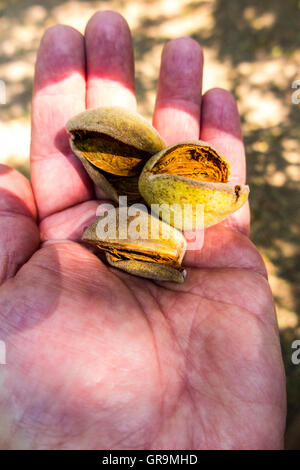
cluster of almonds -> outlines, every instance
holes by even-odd
[[[124,223],[124,217],[120,217],[122,206],[117,211],[117,233],[115,239],[101,238],[97,232],[98,218],[83,232],[83,240],[105,251],[108,263],[132,274],[152,279],[184,282],[185,272],[181,265],[186,249],[186,241],[179,228],[177,220],[181,222],[185,204],[190,206],[191,210],[184,220],[184,230],[193,230],[203,227],[198,227],[197,207],[204,207],[204,227],[213,225],[221,221],[238,209],[246,202],[249,192],[248,186],[235,186],[228,184],[230,169],[229,162],[204,141],[195,141],[182,142],[168,147],[155,129],[140,115],[118,107],[92,109],[84,112],[69,120],[66,126],[71,135],[71,147],[96,185],[102,189],[110,200],[118,202],[120,196],[127,196],[129,204],[142,202],[148,204],[161,219],[154,220],[159,226],[159,232],[168,236],[153,239],[150,228],[154,217],[146,212],[139,215],[139,220],[145,221],[144,228],[141,222],[141,236],[137,239],[117,237],[122,228],[119,223]],[[131,223],[127,216],[126,223]]]

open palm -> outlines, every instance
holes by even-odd
[[[31,163],[32,186],[17,172],[2,165],[0,177],[1,241],[0,338],[7,344],[7,365],[0,366],[0,443],[2,448],[153,449],[250,448],[279,448],[282,444],[285,414],[284,376],[273,303],[262,260],[248,237],[248,206],[241,210],[225,222],[205,231],[204,248],[187,252],[184,263],[187,268],[187,278],[185,284],[157,283],[128,275],[105,265],[92,253],[78,243],[83,229],[95,217],[100,195],[96,192],[78,160],[71,154],[64,126],[68,118],[88,107],[116,104],[135,109],[133,56],[130,33],[124,20],[117,13],[104,12],[95,14],[87,25],[85,36],[66,26],[57,26],[47,31],[41,43],[37,61],[33,102]],[[245,163],[237,108],[230,94],[220,89],[212,89],[201,97],[202,53],[198,44],[189,38],[168,42],[163,52],[154,119],[154,124],[168,143],[199,138],[210,142],[232,162],[232,183],[244,183]],[[36,224],[36,205],[40,223]]]

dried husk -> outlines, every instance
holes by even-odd
[[[126,207],[115,208],[116,220],[116,233],[114,238],[99,235],[99,231],[96,227],[103,217],[99,217],[88,227],[84,231],[82,239],[86,242],[101,250],[105,251],[108,263],[115,267],[134,275],[156,280],[163,281],[183,282],[185,277],[185,271],[182,267],[181,264],[186,248],[186,240],[180,232],[162,221],[141,210],[138,215],[139,227],[139,239],[134,239],[130,232],[130,224],[136,222],[136,216],[128,216]],[[159,237],[154,237],[151,227],[158,226],[158,233]],[[124,232],[125,224],[127,235],[125,238],[121,238]]]
[[[177,222],[182,220],[179,215],[179,211],[185,214],[184,221],[184,230],[193,230],[201,228],[210,226],[223,220],[242,206],[248,198],[249,190],[248,185],[232,185],[227,182],[230,172],[230,163],[207,143],[202,141],[188,141],[171,146],[164,149],[152,157],[145,165],[139,179],[139,191],[147,203],[155,211],[155,205],[160,205],[157,213],[163,218],[176,227],[182,229],[182,225],[179,226]],[[202,205],[204,210],[204,221],[197,219],[197,205]],[[186,215],[183,207],[187,204],[191,206],[191,213]],[[168,211],[164,208],[163,204],[168,204]]]
[[[98,186],[112,199],[117,201],[119,195],[128,195],[129,203],[141,201],[141,197],[138,190],[137,179],[145,162],[153,155],[165,147],[165,143],[154,128],[139,114],[120,107],[106,107],[91,109],[79,114],[68,121],[66,128],[71,134],[71,147],[73,151],[80,159],[93,182]]]

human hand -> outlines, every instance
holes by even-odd
[[[114,12],[102,12],[94,15],[87,25],[85,37],[68,26],[56,26],[47,31],[42,40],[37,60],[32,115],[31,184],[21,175],[5,166],[1,167],[1,239],[0,339],[6,341],[8,365],[0,367],[0,440],[2,448],[65,449],[234,449],[277,448],[282,447],[285,417],[284,375],[273,302],[261,256],[247,237],[249,221],[247,205],[223,223],[205,230],[204,248],[187,252],[184,262],[188,272],[185,284],[157,283],[128,275],[105,265],[78,242],[84,226],[93,220],[99,202],[93,188],[79,161],[71,152],[64,126],[69,118],[87,107],[121,105],[135,110],[133,54],[130,33],[124,20]],[[229,93],[220,89],[209,90],[201,99],[202,53],[199,45],[191,39],[178,39],[168,43],[163,50],[157,98],[153,123],[169,145],[183,139],[202,139],[209,142],[230,160],[232,169],[231,181],[237,184],[245,182],[245,159],[236,104]],[[41,225],[36,224],[35,200]]]

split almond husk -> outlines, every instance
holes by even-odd
[[[207,143],[202,141],[189,141],[173,145],[162,150],[147,161],[139,178],[139,191],[151,209],[170,224],[182,230],[193,230],[211,226],[218,223],[240,208],[247,200],[250,188],[246,185],[232,185],[228,183],[230,168],[229,162]],[[203,217],[199,217],[199,208],[203,210]]]

